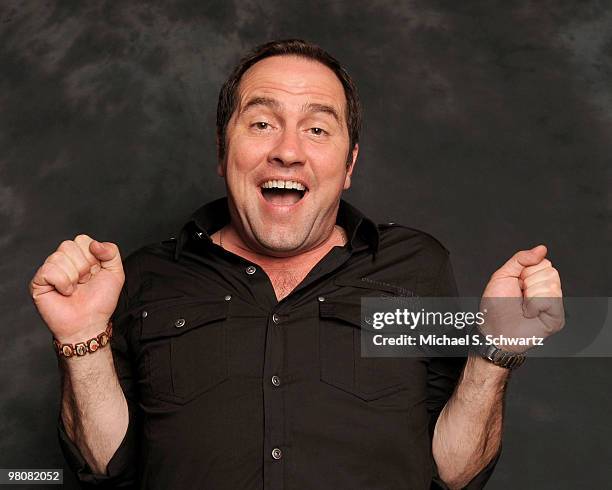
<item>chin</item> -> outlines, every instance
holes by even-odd
[[[290,252],[297,249],[301,245],[303,240],[300,240],[294,233],[277,230],[266,233],[256,233],[255,237],[260,246],[270,251],[279,252]]]

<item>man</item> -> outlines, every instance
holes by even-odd
[[[227,197],[202,206],[174,239],[140,249],[122,263],[117,246],[82,235],[62,243],[37,272],[30,285],[37,308],[55,338],[64,382],[59,436],[66,455],[84,485],[170,489],[317,489],[480,488],[486,482],[498,457],[501,437],[503,395],[511,364],[474,355],[465,360],[444,358],[364,358],[359,349],[360,297],[387,295],[450,296],[457,295],[447,250],[427,234],[400,225],[376,225],[340,197],[349,188],[359,149],[360,106],[352,80],[338,62],[320,48],[297,39],[261,45],[242,60],[220,92],[217,121],[219,173],[226,181]],[[516,254],[490,278],[485,297],[561,297],[559,277],[540,246]],[[562,327],[562,308],[547,303],[538,310],[532,305],[513,312],[517,318],[528,317],[550,334]],[[112,333],[112,350],[103,346]]]

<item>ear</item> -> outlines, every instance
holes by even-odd
[[[225,173],[224,162],[219,158],[220,140],[219,134],[218,133],[216,137],[217,159],[217,161],[218,159],[216,171],[217,169],[217,174],[221,177],[225,177]]]
[[[225,167],[223,163],[224,162],[219,161],[217,164],[217,169],[216,167],[217,173],[220,177],[225,177]]]
[[[356,143],[351,153],[351,159],[347,163],[347,170],[343,189],[346,190],[350,188],[351,184],[351,178],[353,170],[355,165],[359,150],[359,145]]]

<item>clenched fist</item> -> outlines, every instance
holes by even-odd
[[[118,246],[109,242],[99,243],[86,235],[77,235],[75,239],[62,242],[56,251],[49,256],[37,271],[29,285],[31,295],[40,315],[54,336],[62,343],[80,342],[97,335],[105,329],[108,321],[115,309],[124,281],[124,273]]]
[[[538,339],[544,339],[557,332],[564,326],[565,321],[560,276],[549,260],[545,258],[547,251],[546,246],[540,245],[529,250],[519,251],[492,275],[485,289],[481,303],[481,311],[486,312],[485,323],[481,328],[484,333],[506,342],[497,346],[503,350],[515,352],[523,352],[540,344]]]

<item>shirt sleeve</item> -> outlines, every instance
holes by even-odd
[[[127,402],[129,415],[128,427],[124,438],[110,460],[105,474],[94,473],[83,457],[76,445],[71,441],[67,434],[60,413],[57,427],[59,443],[69,468],[74,472],[82,488],[137,488],[137,475],[138,436],[141,417],[137,400],[136,381],[131,360],[132,359],[129,340],[134,324],[134,318],[128,309],[129,299],[126,281],[120,295],[117,307],[112,317],[113,323],[113,333],[110,342],[116,372]],[[126,269],[126,278],[128,274]]]
[[[428,364],[427,385],[428,394],[427,407],[430,419],[429,427],[430,439],[433,440],[434,431],[439,415],[454,391],[466,362],[466,357],[431,357]],[[454,297],[459,296],[450,259],[447,254],[438,274],[434,295],[442,297]],[[474,477],[472,481],[464,488],[468,490],[482,489],[491,476],[499,459],[501,451],[501,447],[490,463]],[[431,490],[447,489],[446,484],[440,479],[434,460],[434,476],[431,486]]]

